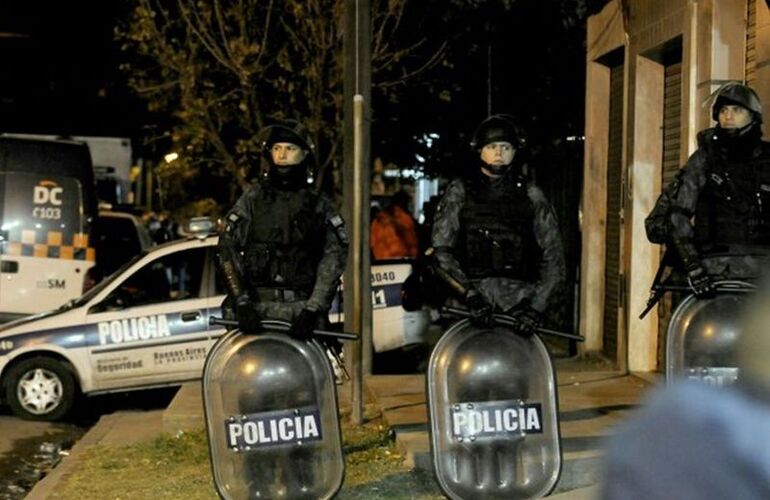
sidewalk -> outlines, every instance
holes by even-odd
[[[554,491],[552,498],[580,500],[595,497],[602,447],[602,439],[610,433],[613,426],[627,416],[644,396],[645,392],[655,383],[640,377],[611,371],[586,371],[582,364],[568,361],[557,363],[557,377],[563,457],[561,477]],[[424,378],[420,375],[372,376],[367,382],[387,422],[396,431],[396,441],[410,466],[432,471],[427,426],[427,413]]]
[[[563,460],[561,477],[551,498],[565,500],[580,500],[594,498],[598,481],[598,467],[601,454],[601,439],[611,431],[612,426],[626,416],[654,383],[634,375],[626,375],[610,371],[593,371],[580,361],[564,360],[557,363],[557,380],[559,395]],[[147,412],[120,412],[104,416],[76,445],[57,467],[33,488],[26,498],[32,500],[47,499],[56,489],[58,483],[77,470],[79,458],[85,449],[93,445],[118,446],[152,439],[165,432],[170,434],[204,427],[200,383],[192,382],[183,385],[167,409]],[[431,465],[427,429],[427,414],[424,375],[377,375],[368,377],[365,382],[367,403],[371,399],[381,411],[388,424],[394,429],[397,443],[410,466],[430,470]],[[350,406],[344,386],[340,392],[340,407]]]

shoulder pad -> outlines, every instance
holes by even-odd
[[[340,241],[344,244],[348,244],[349,242],[348,236],[345,227],[344,219],[337,213],[330,217],[327,222],[334,229],[335,233]]]
[[[527,194],[532,202],[546,202],[547,200],[544,193],[540,187],[535,184],[530,182],[530,183],[526,184]]]
[[[697,133],[696,140],[699,147],[704,147],[708,144],[712,143],[715,139],[716,128],[708,128],[702,130]]]
[[[329,222],[335,229],[340,227],[344,225],[344,221],[341,216],[342,215],[336,214],[330,218]]]
[[[228,232],[233,231],[240,223],[244,217],[236,211],[232,209],[225,217],[225,231]]]

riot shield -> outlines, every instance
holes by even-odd
[[[540,497],[549,493],[557,482],[561,469],[561,456],[555,376],[550,357],[541,339],[536,335],[527,338],[514,334],[508,326],[500,325],[490,328],[480,328],[462,319],[449,328],[436,345],[430,359],[427,377],[432,459],[437,480],[444,493],[452,499],[519,499]]]
[[[738,281],[722,281],[714,284],[718,292],[713,298],[699,299],[692,295],[685,298],[674,311],[667,330],[666,353],[666,377],[669,384],[681,379],[697,380],[716,386],[732,385],[738,379],[738,370],[735,358],[735,345],[740,332],[740,324],[742,309],[747,298],[747,293],[754,290],[754,284]]]
[[[344,465],[334,377],[325,353],[316,341],[298,341],[279,331],[287,327],[286,322],[262,321],[264,334],[250,335],[233,330],[224,335],[210,351],[203,371],[203,393],[205,414],[214,479],[219,496],[226,499],[322,499],[331,498],[342,485]]]

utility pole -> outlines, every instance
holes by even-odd
[[[345,331],[360,333],[360,341],[353,343],[347,343],[345,355],[351,369],[351,385],[352,419],[357,426],[363,423],[363,377],[371,372],[372,330],[369,234],[370,190],[371,44],[371,9],[370,0],[345,0],[343,53],[344,59],[344,100],[343,117],[344,135],[343,150],[344,154],[343,173],[343,215],[350,229],[351,245],[347,268],[344,275],[343,305]]]

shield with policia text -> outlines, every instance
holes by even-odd
[[[467,318],[452,325],[439,340],[430,358],[427,381],[428,387],[432,458],[437,481],[446,495],[453,499],[512,499],[537,498],[548,494],[556,484],[561,470],[561,456],[555,376],[549,354],[539,336],[521,337],[500,323],[490,328],[476,327]]]
[[[322,499],[331,498],[341,486],[344,473],[341,432],[339,424],[335,381],[331,366],[324,351],[316,341],[298,341],[283,333],[289,326],[284,322],[262,321],[262,333],[255,335],[243,334],[237,330],[229,331],[213,347],[206,360],[203,376],[204,407],[214,479],[219,496],[226,499]]]
[[[741,319],[742,311],[751,292],[755,291],[755,285],[740,281],[722,281],[715,283],[716,295],[711,298],[700,299],[692,295],[685,298],[673,312],[667,331],[666,360],[666,376],[669,383],[683,379],[702,381],[710,385],[721,386],[731,385],[737,381],[739,373],[735,356],[736,342],[741,332]]]

